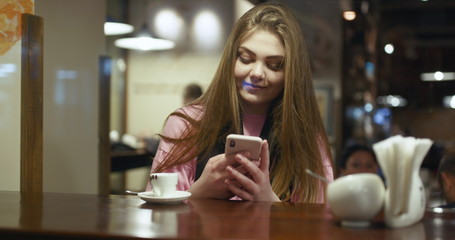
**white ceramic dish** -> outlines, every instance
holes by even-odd
[[[170,204],[180,203],[181,202],[187,199],[191,196],[191,193],[186,191],[176,191],[170,196],[162,197],[158,197],[154,195],[152,191],[148,192],[144,192],[138,193],[138,197],[139,197],[143,200],[149,203]]]
[[[362,173],[340,177],[329,184],[327,190],[327,199],[333,214],[341,219],[341,225],[349,227],[368,227],[371,219],[376,216],[383,207],[385,190],[383,182],[376,174],[368,173]]]

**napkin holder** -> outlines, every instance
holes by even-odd
[[[428,139],[418,139],[411,137],[394,136],[373,145],[377,158],[385,177],[386,183],[386,187],[384,203],[384,215],[386,226],[393,228],[398,228],[413,225],[422,219],[426,208],[426,198],[425,189],[419,174],[421,164],[426,154],[432,145],[432,141]]]

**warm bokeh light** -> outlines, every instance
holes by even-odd
[[[220,20],[213,12],[208,10],[204,10],[199,13],[195,18],[193,28],[193,32],[197,47],[200,49],[207,50],[216,49],[221,46],[222,32],[222,26]]]
[[[354,11],[344,11],[343,14],[343,18],[348,21],[353,21],[356,17],[356,12]]]
[[[155,17],[154,22],[154,26],[156,33],[160,37],[166,38],[167,39],[176,41],[179,37],[184,31],[185,23],[181,16],[177,14],[175,10],[169,9],[164,9],[159,11]]]

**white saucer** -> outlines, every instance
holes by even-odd
[[[139,197],[143,200],[149,203],[163,203],[167,204],[174,203],[178,203],[189,198],[191,195],[191,193],[186,191],[177,191],[170,196],[162,197],[158,197],[154,195],[152,191],[148,192],[144,192],[138,193],[138,197]]]

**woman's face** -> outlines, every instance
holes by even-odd
[[[373,156],[367,151],[356,151],[349,157],[346,163],[346,168],[342,170],[342,175],[346,175],[360,173],[377,173],[378,171],[378,165],[375,160]]]
[[[259,30],[251,33],[240,45],[238,50],[234,73],[237,88],[242,99],[244,101],[245,111],[251,114],[263,114],[267,113],[272,100],[276,98],[282,91],[284,87],[284,80],[283,65],[285,50],[283,45],[278,36],[266,30]]]

